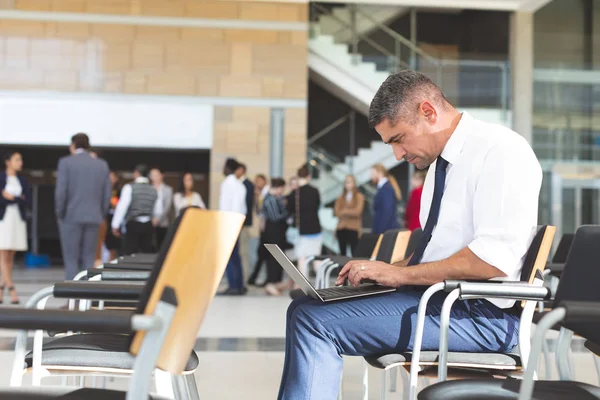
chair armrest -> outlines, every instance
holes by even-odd
[[[549,270],[551,275],[558,277],[562,274],[562,272],[564,269],[564,263],[547,263],[546,266],[546,270]]]
[[[458,285],[460,292],[460,299],[491,298],[499,298],[515,300],[523,300],[538,301],[549,300],[553,297],[550,289],[542,286],[537,286],[531,285],[525,282],[511,283],[504,283],[502,284],[486,282],[463,282]]]
[[[73,282],[63,282],[55,284],[53,290],[53,296],[56,298],[80,299],[91,300],[125,300],[138,301],[145,285],[139,284],[122,284],[75,281]]]
[[[106,270],[103,268],[92,268],[87,270],[87,274],[88,278],[99,276],[102,281],[146,281],[150,275],[150,271],[134,270],[126,270],[112,269]]]
[[[134,312],[129,313],[108,311],[90,311],[44,310],[17,308],[0,308],[0,328],[5,329],[40,330],[80,331],[106,333],[115,332],[113,331],[128,333],[133,331],[132,327]]]
[[[576,322],[587,322],[600,321],[600,303],[591,301],[561,301],[558,306],[563,308],[567,311],[563,323]]]
[[[106,263],[108,264],[103,264],[102,268],[109,270],[126,270],[147,271],[152,271],[154,265],[146,264],[124,263],[116,263],[118,264]]]

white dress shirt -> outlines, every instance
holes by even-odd
[[[377,182],[377,189],[380,189],[389,181],[388,178],[384,177]]]
[[[220,189],[219,206],[219,210],[235,212],[247,215],[246,194],[247,190],[245,186],[234,174],[229,174],[222,183]]]
[[[113,217],[111,225],[112,229],[119,229],[123,223],[132,200],[132,188],[131,184],[126,184],[122,189]],[[157,195],[157,200],[156,200],[153,212],[153,218],[158,219],[162,214],[162,204]],[[142,216],[135,219],[138,222],[145,223],[151,221],[151,218],[146,216]],[[135,183],[149,183],[148,179],[144,177],[135,178]]]
[[[542,178],[542,169],[529,143],[520,135],[506,127],[477,120],[465,112],[440,156],[449,162],[438,222],[422,258],[422,263],[446,259],[466,247],[481,259],[506,274],[501,280],[519,280],[525,255],[536,231],[538,214],[538,201]],[[436,161],[430,167],[423,189],[420,216],[421,226],[425,226],[433,198]],[[500,308],[510,308],[515,302],[511,300],[489,299]]]

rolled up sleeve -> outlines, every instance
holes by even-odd
[[[503,143],[491,149],[484,160],[475,191],[473,213],[474,239],[467,247],[482,260],[500,270],[508,277],[516,278],[520,272],[522,260],[526,253],[536,230],[538,213],[538,202],[542,179],[542,171],[538,161],[529,145],[525,143]]]

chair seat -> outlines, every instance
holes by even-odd
[[[521,381],[514,379],[475,379],[471,380],[448,381],[430,386],[422,390],[418,396],[418,400],[478,400],[482,399],[491,400],[517,399]],[[532,399],[537,400],[593,400],[600,399],[600,388],[584,383],[569,381],[536,381]]]
[[[110,390],[85,388],[81,389],[67,388],[51,388],[44,386],[45,387],[9,388],[0,390],[0,400],[45,400],[54,399],[67,400],[126,400],[126,392]],[[166,400],[167,398],[155,395],[148,396],[148,400]]]
[[[516,353],[505,354],[501,353],[476,353],[448,352],[448,366],[455,366],[479,368],[502,369],[515,369],[521,367],[521,363],[520,356]],[[406,353],[390,354],[378,356],[365,357],[365,360],[372,366],[379,369],[386,369],[398,365],[411,362],[412,356],[412,352],[404,352]],[[437,364],[439,356],[438,351],[422,351],[420,357],[420,363]]]
[[[42,366],[108,368],[127,370],[132,370],[135,358],[129,352],[130,336],[121,334],[77,334],[57,338],[44,345],[42,353]],[[200,363],[196,354],[193,350],[186,366],[185,372],[194,371]],[[25,356],[25,363],[27,368],[32,367],[32,352]]]

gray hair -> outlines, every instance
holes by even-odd
[[[444,107],[449,106],[449,103],[441,90],[433,81],[423,74],[410,70],[404,70],[388,77],[379,88],[370,105],[369,114],[369,124],[372,128],[379,124],[385,120],[389,120],[392,125],[396,123],[400,118],[404,119],[407,123],[414,123],[416,119],[418,106],[421,101],[427,100],[438,106]]]

